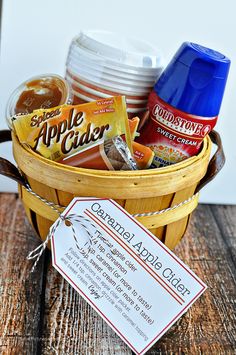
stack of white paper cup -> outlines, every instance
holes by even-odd
[[[127,109],[130,117],[137,115],[146,110],[146,105],[149,93],[150,93],[163,68],[162,57],[157,49],[148,43],[137,39],[122,37],[110,32],[102,31],[87,31],[81,33],[72,41],[67,58],[66,69],[66,79],[70,83],[74,97],[74,104],[87,102],[118,95],[126,95]]]

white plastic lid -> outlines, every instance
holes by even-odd
[[[161,70],[157,70],[157,72],[151,76],[139,75],[115,70],[107,66],[102,65],[98,62],[94,61],[92,61],[89,59],[75,53],[74,55],[69,54],[67,58],[67,61],[66,66],[68,67],[72,64],[83,67],[86,67],[95,70],[101,74],[105,74],[124,79],[131,81],[129,82],[136,81],[143,82],[143,83],[148,85],[148,84],[153,86],[157,80],[161,72]]]
[[[126,78],[120,76],[116,76],[105,72],[106,71],[100,71],[96,69],[90,67],[79,62],[69,61],[67,65],[67,68],[72,71],[82,75],[86,77],[87,75],[89,76],[93,75],[96,80],[96,81],[101,82],[108,81],[112,83],[112,86],[116,87],[116,85],[123,84],[121,85],[126,85],[130,86],[134,88],[140,88],[147,91],[151,90],[155,83],[155,80],[146,82],[137,80],[126,79]]]
[[[117,71],[119,75],[128,74],[133,74],[139,76],[151,76],[151,77],[155,76],[163,70],[163,64],[155,68],[141,68],[115,62],[109,59],[102,56],[98,55],[94,52],[89,51],[85,48],[81,47],[74,39],[71,44],[69,49],[68,58],[82,58],[88,61],[93,65],[94,63],[98,64],[102,67]]]
[[[68,66],[68,71],[75,77],[79,80],[82,80],[88,83],[96,84],[95,85],[99,88],[99,87],[107,89],[111,91],[121,92],[125,94],[126,93],[132,95],[137,95],[141,96],[143,95],[147,95],[151,92],[152,88],[153,87],[148,87],[138,86],[121,83],[120,83],[110,80],[105,79],[98,76],[96,76],[91,72],[80,69],[75,68],[70,66],[69,68]]]
[[[146,69],[157,68],[162,66],[162,56],[159,50],[149,43],[145,41],[131,37],[122,36],[122,35],[106,31],[96,30],[91,30],[89,31],[81,31],[79,35],[74,40],[79,46],[91,52],[96,53],[97,56],[101,56],[111,60],[116,63],[123,65],[131,66],[137,68],[148,68]]]

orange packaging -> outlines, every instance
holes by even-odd
[[[128,146],[132,153],[131,137],[126,109],[125,96],[117,96],[80,105],[66,105],[48,109],[42,109],[35,111],[27,115],[13,117],[13,125],[20,142],[26,144],[46,158],[53,160],[58,160],[75,152],[77,152],[91,145],[95,142],[106,140],[118,135],[124,135]]]
[[[129,120],[129,127],[131,136],[133,153],[133,157],[135,160],[139,169],[148,169],[152,163],[154,158],[154,152],[148,147],[134,141],[135,138],[139,136],[139,134],[137,131],[140,121],[139,117],[135,117]]]
[[[153,151],[148,147],[136,142],[132,142],[133,152],[133,156],[136,162],[139,169],[148,169],[152,163],[155,155]]]
[[[137,131],[139,124],[140,120],[139,117],[136,116],[131,119],[129,119],[129,126],[131,137],[132,142],[138,135],[139,137],[139,133]]]

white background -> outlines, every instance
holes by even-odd
[[[0,85],[0,129],[6,128],[5,119],[5,105],[10,94],[21,82],[35,75],[45,73],[56,73],[64,75],[64,68],[67,52],[71,39],[82,29],[103,29],[131,35],[151,42],[160,48],[167,63],[183,41],[193,41],[222,52],[232,60],[231,68],[219,119],[216,127],[222,138],[227,159],[226,166],[216,179],[202,191],[201,202],[236,204],[235,184],[236,178],[236,149],[235,145],[236,117],[236,102],[235,98],[236,90],[236,46],[235,42],[236,24],[235,16],[236,8],[234,0],[202,0],[194,1],[186,0],[170,1],[148,0],[121,0],[117,1],[105,0],[19,0],[4,0],[3,5],[1,46]],[[0,191],[16,191],[16,185],[6,178],[0,177]],[[0,147],[0,156],[11,157],[11,144],[5,144]]]

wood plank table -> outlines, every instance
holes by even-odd
[[[30,273],[32,263],[26,260],[27,253],[34,249],[39,243],[26,218],[21,202],[16,194],[2,194],[0,196],[0,249],[1,253],[0,278],[0,354],[76,354],[81,355],[118,354],[127,355],[132,353],[123,342],[90,307],[51,266],[50,252],[46,252],[40,261],[34,274]],[[184,239],[174,251],[209,287],[205,293],[175,325],[149,350],[148,354],[236,354],[236,288],[235,275],[236,265],[235,261],[236,233],[236,206],[199,205],[192,217],[189,229]]]

